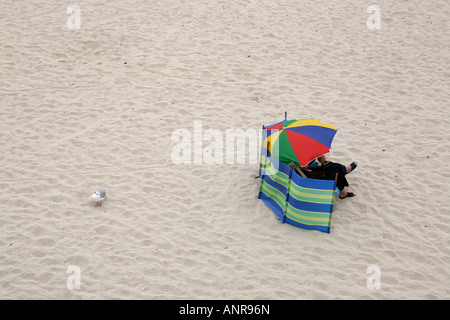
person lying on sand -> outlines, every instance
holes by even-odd
[[[352,192],[349,192],[344,188],[349,186],[346,175],[353,171],[357,166],[357,162],[353,162],[349,165],[345,166],[339,163],[330,162],[326,160],[326,158],[323,154],[322,156],[310,162],[307,166],[301,167],[302,171],[307,178],[329,180],[335,180],[336,173],[338,174],[337,185],[339,191],[339,198],[342,199],[349,197],[353,197],[356,195]]]

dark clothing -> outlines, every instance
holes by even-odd
[[[337,188],[341,191],[345,187],[349,186],[348,182],[345,177],[347,173],[344,165],[337,163],[330,162],[326,162],[321,166],[315,167],[302,170],[307,177],[312,179],[335,180],[337,174],[338,174],[337,183]]]

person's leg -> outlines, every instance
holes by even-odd
[[[356,162],[354,162],[347,167],[341,164],[337,163],[331,163],[328,168],[326,172],[326,180],[334,180],[337,173],[338,175],[336,185],[339,191],[339,198],[342,199],[355,196],[355,194],[344,189],[349,186],[348,182],[345,176],[350,172],[356,168]]]
[[[346,186],[349,186],[348,182],[345,177],[347,173],[346,171],[347,169],[344,165],[337,163],[331,163],[327,171],[327,179],[330,180],[334,180],[336,176],[336,174],[338,175],[337,182],[337,187],[339,190],[343,190]]]
[[[338,176],[337,183],[336,185],[340,192],[339,193],[339,198],[342,199],[355,196],[355,194],[351,192],[349,192],[344,188],[349,186],[346,176],[348,173],[355,169],[357,164],[356,162],[352,162],[349,166],[345,166],[341,164],[335,163],[333,163],[330,167],[329,172],[330,178],[334,176],[337,172]]]

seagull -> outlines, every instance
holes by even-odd
[[[100,189],[98,190],[94,190],[92,196],[91,194],[91,199],[97,201],[96,205],[94,206],[98,207],[102,205],[102,203],[101,201],[105,199],[106,194],[106,190],[104,189]]]

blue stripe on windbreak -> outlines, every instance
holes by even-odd
[[[284,196],[286,196],[287,192],[287,187],[286,187],[279,183],[275,181],[271,178],[272,177],[268,175],[264,177],[264,182],[276,189],[283,193]],[[289,177],[287,180],[289,181]]]
[[[290,198],[289,196],[289,204],[293,207],[297,209],[305,211],[309,211],[323,213],[331,213],[332,208],[330,204],[322,204],[309,202],[301,201],[296,200],[292,195]]]
[[[325,226],[309,225],[303,224],[290,219],[286,216],[284,221],[295,226],[300,227],[305,229],[322,231],[323,232],[330,233],[330,227]]]
[[[304,178],[299,175],[295,172],[292,176],[291,180],[296,184],[301,187],[314,189],[327,190],[334,190],[335,188],[335,184],[334,180],[326,180],[312,179]]]

